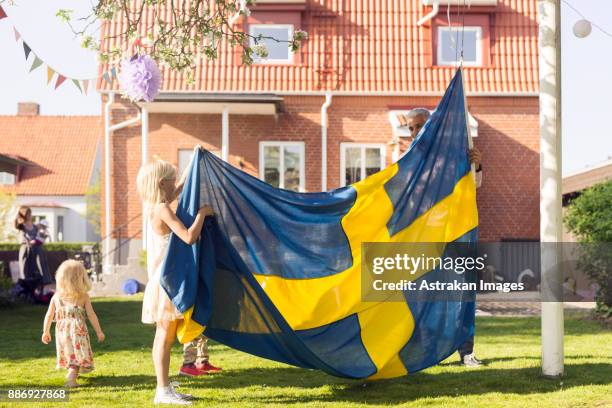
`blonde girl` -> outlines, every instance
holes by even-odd
[[[52,321],[56,321],[55,330],[55,337],[57,356],[57,369],[63,368],[68,370],[65,386],[70,387],[78,386],[77,379],[80,374],[92,371],[94,367],[93,356],[86,320],[88,318],[96,333],[98,342],[103,342],[105,337],[87,292],[91,289],[91,283],[81,262],[74,260],[67,260],[62,263],[56,272],[56,293],[52,298],[47,312],[45,316],[42,338],[43,344],[48,344],[51,340],[50,330]]]
[[[187,172],[177,184],[176,171],[173,165],[162,160],[157,160],[141,167],[137,177],[137,188],[146,209],[145,214],[147,218],[147,271],[149,280],[146,287],[143,302],[142,319],[143,323],[156,324],[156,332],[153,344],[152,354],[157,380],[157,388],[153,403],[174,404],[190,404],[191,395],[177,393],[168,381],[170,357],[170,351],[175,339],[178,320],[183,318],[160,285],[161,266],[166,255],[169,237],[171,232],[189,245],[194,244],[200,235],[205,216],[212,215],[212,208],[204,207],[200,209],[192,225],[188,228],[177,218],[170,205],[175,200],[182,189]]]

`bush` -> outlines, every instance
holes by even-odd
[[[612,317],[612,253],[609,249],[612,241],[612,185],[612,180],[594,186],[584,191],[581,195],[571,202],[564,219],[565,224],[569,231],[573,233],[579,241],[580,256],[578,265],[599,287],[596,297],[597,313],[605,317]]]
[[[0,308],[5,307],[11,306],[14,302],[14,300],[10,292],[13,285],[11,278],[7,276],[5,270],[5,266],[3,262],[0,262]]]

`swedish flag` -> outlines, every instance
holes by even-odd
[[[248,353],[302,367],[319,369],[336,376],[352,378],[389,378],[420,370],[435,364],[450,355],[474,332],[474,303],[466,301],[415,302],[406,294],[402,302],[364,302],[361,295],[361,243],[366,242],[475,242],[478,222],[474,181],[469,165],[465,99],[461,71],[458,70],[440,103],[409,150],[399,161],[355,184],[329,192],[299,193],[275,188],[233,167],[206,151],[198,151],[179,202],[177,215],[188,226],[202,204],[212,205],[216,216],[207,220],[200,241],[190,247],[172,235],[161,278],[162,287],[185,317],[177,335],[183,343],[203,332],[212,339]]]

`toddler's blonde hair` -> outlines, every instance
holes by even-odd
[[[161,160],[156,160],[141,167],[137,176],[137,189],[142,200],[146,204],[153,205],[168,201],[170,197],[165,197],[165,195],[161,188],[160,184],[162,180],[176,178],[176,169],[171,163]]]
[[[56,273],[56,289],[59,296],[65,298],[75,301],[79,300],[91,290],[91,282],[82,263],[76,260],[66,260],[61,264]]]

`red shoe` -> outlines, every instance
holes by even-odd
[[[187,364],[182,366],[179,371],[179,375],[191,377],[193,377],[208,374],[205,371],[198,369],[194,363],[190,363],[192,364]]]
[[[207,361],[208,362],[197,364],[195,365],[197,369],[207,374],[210,373],[217,373],[222,371],[221,367],[216,367],[211,364]]]

